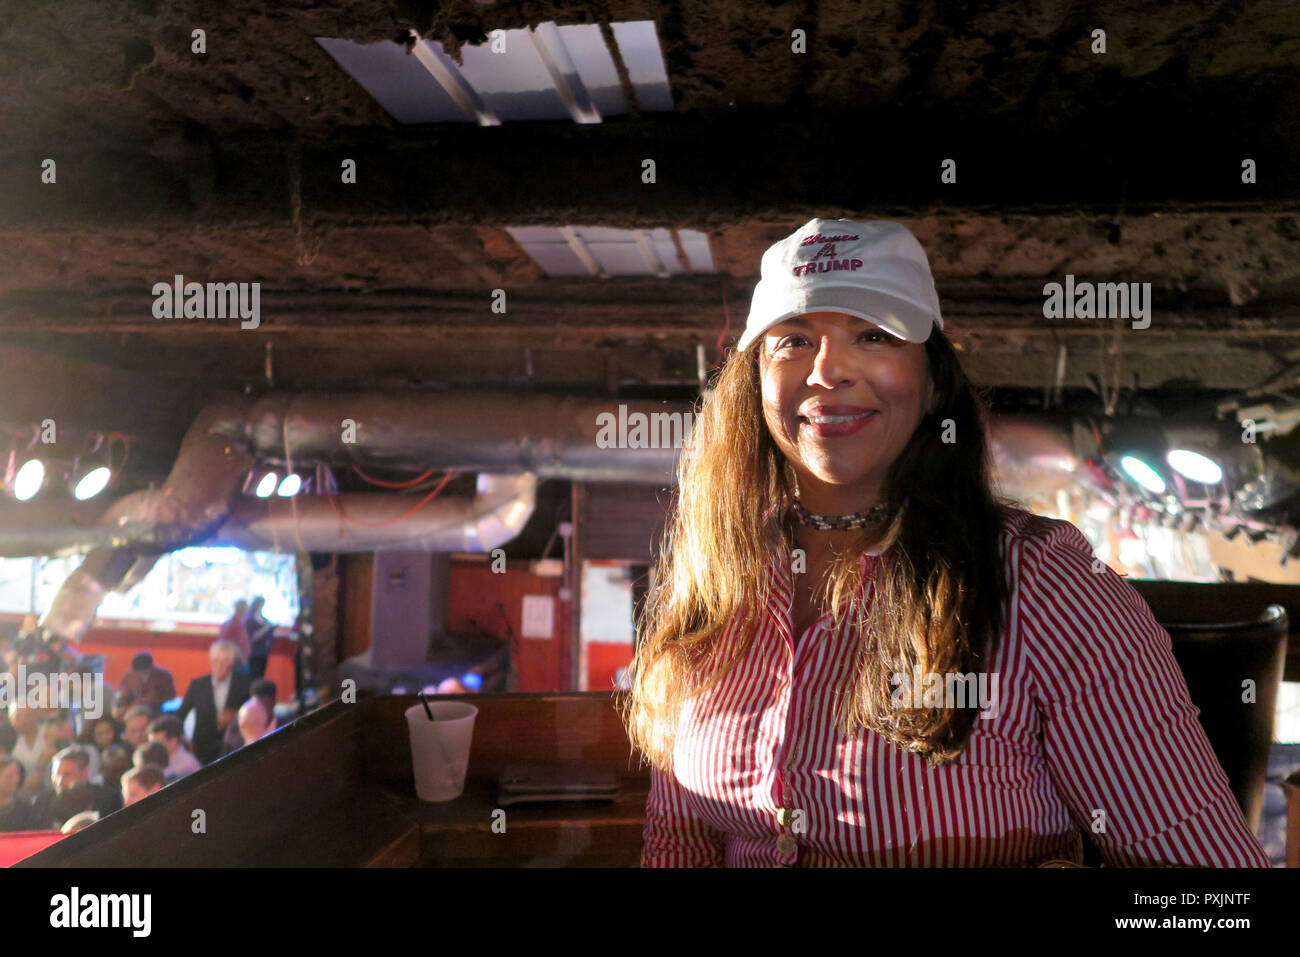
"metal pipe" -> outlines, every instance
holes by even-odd
[[[0,557],[23,557],[37,555],[56,555],[81,552],[92,547],[105,547],[114,544],[121,535],[113,529],[97,527],[96,522],[114,503],[94,499],[83,502],[39,497],[33,501],[18,503],[0,499]]]
[[[237,400],[210,404],[196,418],[186,434],[173,467],[162,489],[137,492],[119,499],[96,521],[96,532],[108,532],[108,544],[94,548],[83,563],[64,581],[40,624],[67,641],[78,642],[88,630],[105,593],[129,588],[142,579],[162,553],[202,541],[222,525],[254,459],[248,450],[216,430],[215,424],[240,415],[244,404]]]
[[[1080,463],[1067,419],[1049,414],[1030,416],[997,416],[990,419],[987,432],[994,480],[1000,493],[1020,501],[1028,501],[1040,496],[1054,494],[1058,489],[1071,487],[1079,481],[1077,473]]]
[[[411,497],[388,494],[344,494],[333,500],[313,495],[262,499],[244,495],[235,505],[230,518],[206,544],[232,545],[250,550],[348,552],[370,551],[396,548],[440,552],[488,552],[518,536],[535,509],[537,478],[530,474],[513,476],[478,474],[478,494],[472,498],[460,496],[435,499],[417,512],[396,522],[392,521],[413,504]]]
[[[257,399],[246,417],[233,414],[219,426],[231,438],[247,443],[255,453],[303,464],[362,464],[451,469],[506,474],[532,473],[542,478],[670,484],[675,481],[675,465],[680,445],[688,441],[693,417],[691,403],[463,392],[454,394],[275,395]]]

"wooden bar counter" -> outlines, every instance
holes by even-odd
[[[364,696],[352,705],[337,700],[16,865],[53,867],[222,866],[638,867],[649,771],[635,759],[615,707],[615,691],[594,693],[436,696],[430,700],[467,700],[478,707],[464,794],[454,802],[428,803],[416,798],[404,712],[419,700],[414,696]],[[506,806],[504,833],[493,830],[497,775],[509,764],[526,761],[579,763],[607,767],[618,773],[622,788],[615,802]]]

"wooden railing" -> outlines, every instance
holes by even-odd
[[[404,711],[419,700],[413,696],[365,696],[353,705],[336,701],[25,860],[22,866],[637,866],[649,770],[637,769],[610,692],[591,693],[448,697],[473,702],[478,708],[464,795],[455,801],[431,805],[416,798]],[[517,761],[557,761],[599,765],[616,770],[624,785],[617,801],[576,806],[509,806],[503,831],[494,827],[497,777],[505,765]]]

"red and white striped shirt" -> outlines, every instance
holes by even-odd
[[[815,622],[796,643],[791,633],[792,577],[786,556],[775,556],[766,572],[765,605],[749,654],[720,684],[684,704],[680,713],[672,776],[653,770],[643,833],[642,867],[1033,866],[1055,857],[1082,862],[1081,827],[1097,845],[1107,866],[1183,865],[1269,868],[1270,860],[1246,824],[1191,703],[1168,638],[1135,588],[1097,560],[1086,537],[1071,523],[1017,510],[1002,528],[1002,547],[1010,578],[1004,632],[989,673],[996,676],[997,707],[982,713],[958,762],[935,768],[871,730],[846,738],[837,730],[831,690],[842,686],[855,639],[849,624],[832,631],[829,615]],[[738,618],[723,632],[718,652],[727,655],[738,636]],[[777,822],[783,805],[803,812],[787,829]],[[867,601],[871,600],[877,556],[867,554]],[[777,848],[784,829],[796,840],[791,854]]]

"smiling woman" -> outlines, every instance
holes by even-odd
[[[878,504],[887,467],[897,458],[932,405],[934,391],[924,345],[907,342],[862,319],[841,312],[819,312],[785,320],[769,329],[759,348],[764,420],[774,441],[801,479],[798,496],[800,503],[816,512],[845,513],[862,510]],[[865,431],[869,433],[851,441],[838,441]]]
[[[643,866],[1016,866],[1082,858],[1082,833],[1089,833],[1108,865],[1269,866],[1268,858],[1247,828],[1196,716],[1166,635],[1135,590],[1096,559],[1083,533],[1067,522],[1035,516],[993,495],[983,404],[946,337],[925,252],[900,224],[813,220],[765,252],[747,328],[696,419],[692,447],[679,460],[678,499],[663,541],[657,584],[647,600],[624,718],[631,738],[653,766],[644,833]],[[852,267],[816,273],[802,267],[821,258],[849,261]]]

